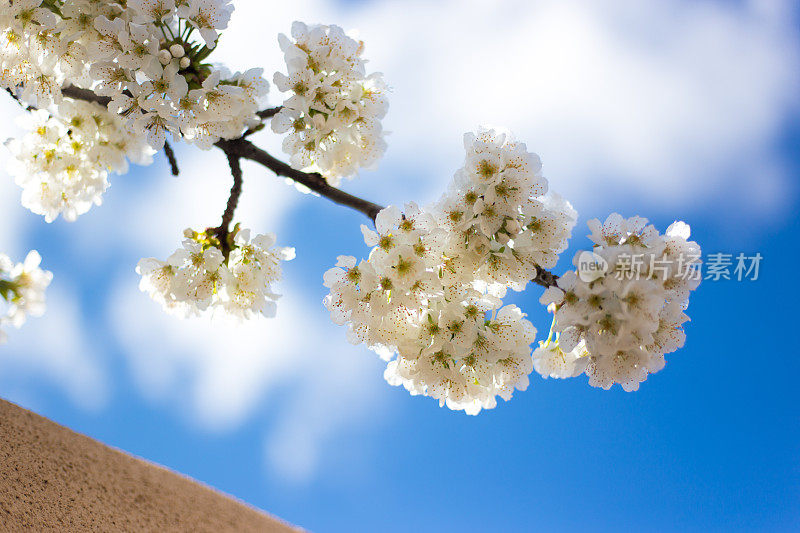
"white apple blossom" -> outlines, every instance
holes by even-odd
[[[218,36],[218,30],[225,29],[230,19],[233,9],[230,0],[188,0],[181,3],[180,7],[178,7],[177,15],[191,24],[191,26],[198,29],[206,44],[210,48],[215,47]]]
[[[552,340],[552,335],[546,341],[540,342],[540,346],[533,351],[533,362],[534,368],[543,378],[557,378],[561,379],[574,377],[583,373],[589,361],[588,353],[583,340],[570,351],[565,352],[559,344],[557,338]]]
[[[281,262],[294,259],[294,248],[275,247],[275,238],[274,234],[258,235],[251,239],[249,230],[237,226],[224,245],[212,230],[199,233],[187,228],[182,246],[165,261],[149,258],[140,260],[136,270],[141,277],[139,288],[148,294],[168,312],[181,317],[196,316],[208,311],[215,313],[219,312],[242,319],[250,318],[258,314],[270,317],[275,315],[278,296],[273,290],[273,285],[281,279]]]
[[[548,268],[555,266],[558,256],[566,247],[578,215],[570,204],[554,192],[548,193],[548,183],[541,173],[541,163],[538,156],[527,151],[525,144],[515,141],[510,132],[482,127],[475,133],[465,133],[464,142],[466,154],[464,166],[458,170],[447,191],[435,207],[440,226],[452,232],[448,252],[451,270],[458,276],[475,272],[477,279],[486,284],[491,292],[502,296],[507,288],[521,291],[536,274],[539,267]]]
[[[598,219],[590,220],[591,238],[595,245],[590,257],[585,251],[575,255],[575,269],[558,279],[558,289],[552,287],[543,297],[543,303],[556,303],[554,330],[560,333],[558,341],[562,351],[570,352],[584,345],[589,358],[585,370],[591,385],[607,389],[617,382],[627,391],[636,390],[649,375],[662,369],[665,363],[664,355],[683,346],[685,335],[682,324],[689,319],[685,314],[689,293],[700,285],[699,267],[700,247],[689,239],[689,226],[682,222],[674,222],[663,236],[642,217],[625,218],[614,212],[602,224]],[[600,272],[593,271],[597,263],[603,267]]]
[[[23,117],[21,125],[29,131],[22,139],[9,141],[7,145],[14,157],[9,170],[23,190],[22,204],[51,222],[60,214],[71,221],[95,204],[99,205],[108,184],[107,177],[110,170],[119,173],[127,172],[127,159],[143,164],[151,162],[152,150],[144,142],[143,138],[132,136],[122,128],[120,120],[97,104],[80,101],[64,100],[52,114],[40,109]]]
[[[407,225],[408,218],[385,228],[389,232],[376,235],[378,243],[372,251],[369,260],[358,263],[351,257],[340,257],[336,267],[325,273],[324,280],[331,293],[324,300],[334,322],[348,325],[348,339],[355,344],[363,342],[389,362],[384,376],[390,384],[403,386],[413,394],[431,396],[450,408],[476,414],[483,408],[494,408],[497,395],[509,400],[514,389],[525,390],[531,370],[530,344],[535,338],[535,329],[516,306],[501,307],[501,301],[477,290],[468,282],[446,283],[437,275],[444,261],[436,227],[429,231],[421,224]],[[376,239],[375,235],[366,232],[368,242]],[[410,205],[406,211],[414,211],[416,206]]]
[[[0,21],[6,29],[0,34],[0,85],[16,92],[22,101],[43,109],[62,100],[62,87],[73,85],[95,91],[98,95],[111,98],[110,110],[121,115],[126,128],[137,136],[144,134],[152,148],[161,149],[169,134],[207,148],[220,139],[233,139],[261,122],[256,113],[262,105],[269,86],[260,69],[251,69],[241,74],[232,74],[224,68],[213,66],[207,62],[221,30],[227,27],[233,8],[229,0],[140,0],[126,2],[99,2],[95,0],[15,0],[1,0]],[[191,36],[196,29],[203,40],[199,43]]]
[[[386,149],[381,122],[388,108],[386,94],[388,90],[380,73],[365,74],[365,60],[360,58],[364,44],[346,35],[343,29],[337,26],[309,25],[296,21],[292,26],[291,39],[283,34],[279,35],[279,43],[285,55],[287,73],[275,72],[274,82],[278,90],[292,94],[283,104],[282,110],[271,120],[272,129],[277,133],[288,133],[283,142],[283,150],[290,155],[292,167],[303,170],[318,171],[335,187],[344,178],[351,177],[361,168],[374,168]]]
[[[22,263],[13,263],[7,255],[0,253],[0,311],[0,345],[6,340],[6,334],[2,327],[8,325],[19,328],[24,324],[28,316],[41,316],[45,310],[45,291],[52,279],[52,272],[40,269],[41,256],[34,250],[29,252]]]
[[[122,127],[121,120],[98,104],[66,99],[52,112],[37,110],[23,116],[20,123],[29,132],[21,138],[9,141],[7,145],[13,156],[9,170],[22,190],[22,205],[35,213],[44,215],[46,222],[52,222],[60,213],[67,220],[72,221],[95,205],[100,205],[103,194],[108,186],[108,172],[113,171],[121,174],[127,172],[129,159],[140,164],[148,164],[152,159],[153,152],[141,136],[133,136]]]
[[[362,226],[365,242],[372,248],[367,261],[358,262],[352,257],[340,257],[336,267],[325,273],[324,282],[331,292],[324,300],[334,322],[348,326],[348,339],[355,344],[363,342],[389,362],[384,376],[391,385],[403,385],[411,394],[431,396],[447,407],[475,414],[483,408],[495,408],[497,396],[509,400],[514,389],[525,390],[532,367],[531,346],[535,339],[535,329],[518,307],[501,302],[508,287],[520,291],[537,273],[537,264],[555,262],[574,226],[576,214],[569,204],[556,195],[545,196],[547,187],[538,158],[506,133],[482,128],[478,133],[465,135],[466,160],[441,200],[429,208],[408,203],[403,210],[390,206],[377,214],[374,231]]]

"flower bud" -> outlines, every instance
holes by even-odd
[[[191,63],[190,59],[187,57],[182,57],[180,60],[179,64],[180,68],[184,69],[189,67]]]
[[[162,49],[158,53],[158,58],[159,62],[163,65],[167,65],[171,62],[172,57],[171,53],[167,50]]]
[[[172,56],[176,58],[181,58],[185,55],[185,51],[183,46],[181,44],[175,43],[169,47],[169,50]]]
[[[521,231],[521,227],[519,223],[516,219],[507,219],[505,222],[505,227],[509,234],[513,235],[517,234]]]

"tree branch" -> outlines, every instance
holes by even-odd
[[[264,120],[271,118],[282,110],[282,106],[276,107],[259,111],[256,113],[258,117]]]
[[[92,91],[87,89],[83,89],[75,86],[62,87],[62,95],[77,100],[81,100],[93,102],[106,106],[111,102],[112,98],[98,95]]]
[[[223,254],[227,257],[230,250],[230,243],[227,241],[230,233],[230,226],[232,222],[235,210],[242,192],[243,180],[243,175],[240,163],[240,159],[238,155],[226,150],[225,154],[227,158],[234,181],[232,186],[226,208],[223,214],[221,224],[215,230],[216,235],[221,244]]]
[[[223,223],[218,229],[224,228],[225,237],[223,246],[227,246],[228,229],[241,191],[242,175],[240,165],[240,159],[247,159],[260,164],[279,176],[285,177],[301,184],[320,195],[336,203],[356,210],[364,214],[374,222],[378,212],[382,210],[383,206],[355,196],[330,185],[320,173],[308,173],[293,168],[284,162],[274,157],[245,138],[229,140],[223,139],[217,142],[216,146],[226,153],[235,182],[223,217]],[[100,96],[91,91],[73,86],[62,88],[62,94],[70,98],[94,102],[107,106],[112,99]],[[545,288],[556,286],[557,276],[543,268],[537,266],[537,275],[531,281]],[[281,106],[257,112],[258,116],[263,119],[271,118],[280,111]],[[13,91],[8,92],[19,101]]]
[[[293,168],[284,162],[275,158],[265,151],[246,139],[223,140],[217,141],[216,146],[227,152],[233,153],[243,159],[247,159],[258,163],[267,168],[277,175],[285,177],[303,185],[322,196],[334,202],[351,208],[363,213],[374,221],[378,213],[384,207],[352,195],[332,186],[318,173],[306,173]]]
[[[377,214],[383,207],[379,205],[352,195],[330,185],[320,174],[302,172],[275,158],[262,149],[257,147],[245,138],[230,140],[221,140],[215,144],[227,154],[234,154],[240,158],[254,161],[266,167],[279,176],[287,177],[307,187],[322,196],[342,205],[358,210],[374,221]],[[62,94],[70,98],[95,102],[104,105],[108,105],[110,98],[97,95],[92,91],[72,86],[62,88]],[[281,108],[277,107],[258,112],[259,117],[268,118],[275,115]]]

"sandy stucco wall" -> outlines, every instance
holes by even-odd
[[[0,400],[0,531],[214,531],[238,531],[281,532],[296,531],[273,517],[176,473],[113,449],[8,402]]]

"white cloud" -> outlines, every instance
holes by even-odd
[[[690,201],[700,206],[719,196],[721,187],[732,202],[748,203],[753,187],[763,187],[759,211],[768,211],[781,202],[790,184],[772,146],[788,114],[798,108],[798,33],[790,2],[699,2],[664,0],[655,2],[571,0],[446,1],[392,0],[342,8],[338,2],[298,1],[285,8],[269,6],[270,17],[264,17],[262,2],[239,2],[233,25],[237,32],[228,35],[220,48],[239,64],[281,65],[272,35],[288,31],[292,18],[358,28],[366,43],[370,67],[384,71],[394,90],[386,124],[392,132],[389,152],[383,166],[407,173],[423,198],[435,197],[460,161],[460,135],[482,123],[508,126],[542,156],[551,184],[581,206],[608,209],[607,201],[623,192],[669,210]],[[388,185],[393,200],[408,195],[408,183],[399,177]],[[267,35],[264,47],[251,46],[251,35]]]
[[[90,326],[82,320],[76,296],[58,285],[49,287],[47,295],[48,303],[47,313],[42,317],[29,319],[20,330],[10,330],[8,343],[0,348],[0,389],[7,398],[28,406],[31,393],[26,384],[27,380],[45,381],[61,391],[71,401],[83,409],[97,411],[105,406],[109,397],[109,378],[99,348],[90,336]]]
[[[267,444],[270,474],[299,484],[313,478],[322,445],[338,430],[364,418],[366,405],[376,412],[378,375],[371,353],[346,344],[343,333],[323,319],[319,306],[307,301],[299,287],[286,287],[288,297],[281,300],[277,319],[255,319],[242,325],[221,318],[182,320],[163,315],[158,307],[129,283],[123,282],[110,302],[111,322],[128,360],[134,381],[150,401],[176,407],[204,430],[225,431],[237,428],[265,406],[275,405],[276,421],[269,434]],[[284,392],[279,398],[275,393],[276,388]]]
[[[158,306],[126,280],[117,285],[119,292],[110,300],[111,320],[128,358],[134,379],[144,394],[152,400],[178,403],[201,427],[212,430],[223,430],[236,427],[250,416],[275,383],[285,381],[306,358],[304,336],[298,334],[298,326],[307,322],[295,308],[295,298],[282,301],[277,319],[256,319],[241,325],[220,318],[182,320],[165,315]]]
[[[26,215],[30,217],[28,221],[34,216],[22,207],[20,203],[20,190],[6,172],[0,172],[0,252],[5,253],[16,260],[21,260],[28,250],[23,248],[23,239],[27,226]],[[15,117],[21,113],[20,107],[10,98],[0,95],[0,117]],[[14,120],[0,121],[0,142],[18,133],[19,129]],[[0,147],[0,168],[5,169],[10,155],[4,147]]]
[[[355,347],[342,341],[342,331],[331,323],[321,324],[315,334],[317,341],[309,353],[308,370],[303,372],[305,379],[300,384],[289,405],[281,410],[275,425],[267,435],[265,452],[271,474],[278,474],[285,482],[299,484],[312,479],[319,464],[325,444],[340,431],[358,425],[366,420],[373,419],[383,410],[379,402],[389,390],[381,378],[383,365],[374,355],[362,346]]]

